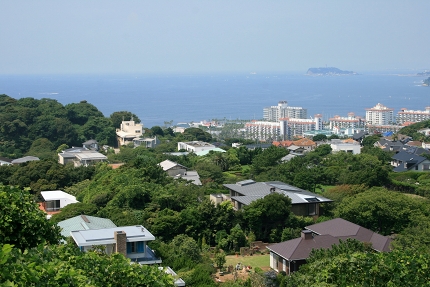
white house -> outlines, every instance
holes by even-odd
[[[62,208],[68,205],[73,203],[77,203],[76,197],[65,192],[60,190],[56,190],[52,191],[42,191],[41,194],[44,200],[45,201],[41,204],[45,212],[51,212],[58,211]]]
[[[181,150],[185,150],[189,152],[193,152],[196,153],[202,151],[215,149],[216,147],[213,145],[205,142],[199,141],[193,141],[189,142],[178,142],[178,151]]]
[[[356,154],[360,154],[361,150],[360,145],[358,142],[352,140],[350,141],[344,141],[337,139],[332,139],[330,145],[332,149],[332,152],[335,153],[340,151],[344,151],[348,153]]]

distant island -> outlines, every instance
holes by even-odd
[[[423,86],[430,86],[430,77],[428,78],[423,81]]]
[[[417,76],[430,76],[430,71],[424,71],[426,72],[417,73]]]
[[[344,71],[334,67],[322,67],[318,68],[309,68],[306,74],[308,75],[317,76],[327,76],[348,75],[357,75],[357,73],[352,71]]]

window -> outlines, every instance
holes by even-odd
[[[46,211],[58,211],[60,208],[60,200],[53,200],[51,201],[47,201],[45,205]]]
[[[317,215],[316,208],[316,204],[314,203],[312,204],[308,204],[308,215]]]
[[[127,253],[144,253],[145,251],[145,246],[143,241],[139,242],[127,242]]]

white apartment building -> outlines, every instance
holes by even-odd
[[[375,107],[366,109],[366,121],[367,125],[379,126],[383,126],[392,125],[394,122],[394,118],[393,113],[394,109],[389,108],[379,103],[375,106]]]
[[[265,121],[278,122],[280,118],[287,118],[306,119],[307,117],[307,109],[303,109],[302,107],[294,107],[288,106],[288,105],[287,101],[280,101],[277,106],[275,106],[267,107],[263,109],[263,118]]]
[[[303,135],[304,132],[318,130],[322,130],[323,126],[322,115],[318,114],[313,118],[309,119],[281,118],[278,122],[262,121],[255,121],[249,122],[245,124],[245,132],[246,138],[251,139],[255,139],[264,141],[283,140],[291,138],[295,136]]]
[[[397,117],[397,124],[402,125],[407,122],[418,122],[428,120],[430,119],[430,106],[426,106],[428,107],[425,107],[425,111],[417,110],[407,110],[406,108],[402,108],[401,111],[398,112]]]
[[[340,117],[339,115],[335,115],[334,117],[329,119],[330,129],[331,131],[335,128],[341,129],[354,128],[364,128],[365,126],[365,119],[359,116],[355,116],[354,112],[350,112],[347,117]]]

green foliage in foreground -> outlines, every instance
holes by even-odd
[[[129,259],[120,254],[106,255],[95,251],[85,252],[81,252],[75,247],[69,244],[66,245],[45,247],[41,246],[21,252],[19,249],[14,248],[10,245],[0,245],[0,285],[5,286],[124,286],[144,286],[157,287],[174,286],[172,277],[154,266],[131,264]]]
[[[388,253],[364,252],[357,252],[350,254],[342,254],[332,257],[326,256],[302,266],[299,271],[294,273],[283,282],[282,286],[370,286],[430,286],[430,272],[428,272],[430,261],[430,254],[410,251],[402,251],[396,250]]]
[[[29,248],[35,247],[42,243],[50,243],[54,244],[58,243],[61,238],[59,227],[46,219],[45,213],[40,210],[34,200],[32,195],[27,190],[23,190],[13,187],[0,185],[0,244],[12,244],[22,250]]]

